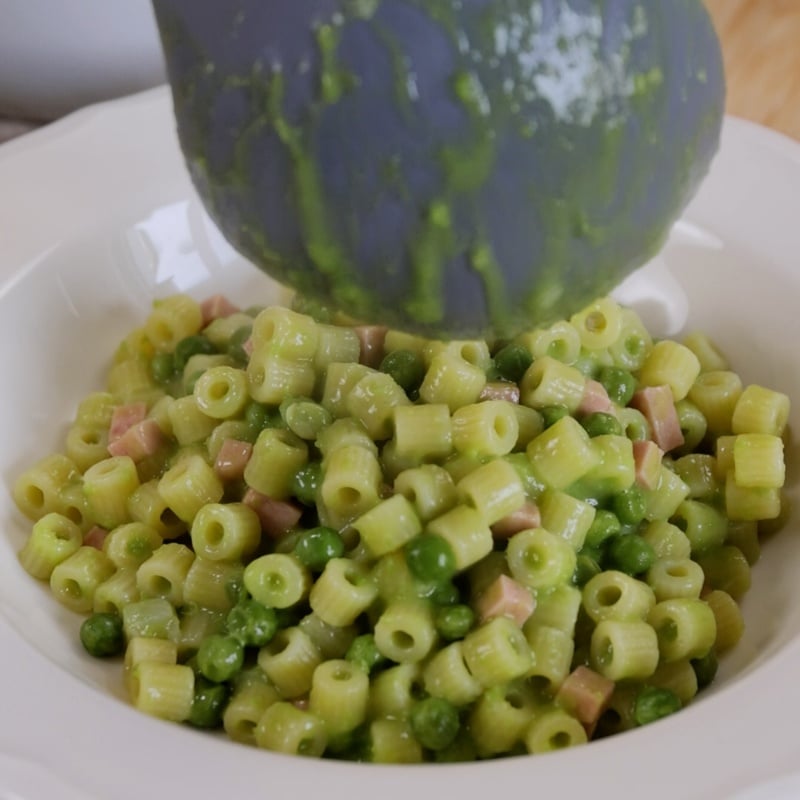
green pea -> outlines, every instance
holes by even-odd
[[[222,717],[230,695],[230,689],[227,684],[211,682],[201,676],[196,676],[194,697],[187,722],[197,728],[211,729],[220,727],[222,723]]]
[[[150,365],[150,370],[153,380],[160,384],[164,384],[168,383],[174,378],[176,373],[174,357],[172,353],[158,353],[153,356]]]
[[[608,547],[608,557],[612,565],[620,571],[632,576],[643,573],[651,567],[656,559],[655,551],[649,543],[636,533],[626,535],[620,535],[612,539]]]
[[[621,529],[621,525],[619,520],[613,512],[603,509],[596,510],[594,519],[586,535],[584,542],[584,546],[594,547],[598,547],[613,536],[619,534]]]
[[[317,498],[318,491],[322,481],[322,472],[321,463],[317,461],[313,461],[306,464],[296,471],[290,482],[290,490],[295,498],[304,505],[309,506],[315,505]]]
[[[646,687],[638,693],[634,702],[633,713],[633,718],[638,726],[648,724],[680,710],[681,706],[680,700],[674,692],[666,688]]]
[[[696,676],[699,689],[705,688],[712,683],[716,676],[718,669],[718,662],[717,655],[713,647],[706,655],[698,659],[694,659],[690,662]]]
[[[633,485],[614,496],[612,500],[612,509],[622,525],[629,524],[637,524],[643,520],[646,512],[647,506],[645,495],[643,490],[636,484]]]
[[[542,416],[545,428],[548,428],[564,417],[569,416],[569,411],[565,406],[559,405],[554,405],[552,406],[546,406],[539,410]]]
[[[533,363],[533,358],[529,351],[523,345],[512,343],[504,347],[495,354],[493,359],[495,370],[499,377],[512,382],[519,383],[527,369]]]
[[[245,365],[249,362],[249,357],[243,346],[250,336],[252,331],[252,326],[248,325],[244,325],[236,330],[230,337],[227,343],[226,350],[227,354],[237,362],[237,364]]]
[[[444,581],[446,582],[433,584],[429,591],[423,593],[431,602],[438,606],[449,606],[455,604],[460,600],[461,594],[458,588],[450,581]]]
[[[598,356],[583,352],[571,366],[586,377],[592,379],[596,379],[596,376],[600,368],[597,357]]]
[[[610,434],[619,436],[623,435],[623,430],[618,420],[613,415],[602,412],[594,412],[582,419],[581,424],[589,435],[591,437]]]
[[[248,426],[256,434],[268,427],[272,427],[274,424],[276,412],[265,405],[257,402],[251,402],[246,406],[244,414],[244,419]]]
[[[421,384],[425,374],[425,365],[420,355],[406,349],[398,349],[387,354],[383,359],[380,365],[380,371],[389,374],[408,394],[417,390]]]
[[[412,707],[409,718],[413,733],[422,746],[431,750],[440,750],[449,746],[455,739],[459,731],[460,723],[457,709],[450,703],[442,698],[428,697],[418,702]]]
[[[246,599],[238,603],[229,612],[226,619],[226,628],[229,634],[245,646],[263,647],[273,638],[278,628],[278,618],[275,610],[253,599]]]
[[[242,644],[236,637],[219,634],[215,634],[204,638],[197,652],[197,665],[199,673],[209,680],[218,683],[228,681],[235,677],[241,670],[244,662],[244,648]]]
[[[193,335],[183,339],[177,343],[174,352],[175,370],[181,373],[191,356],[202,354],[213,354],[218,352],[212,342],[202,335]]]
[[[451,547],[445,539],[435,534],[421,534],[410,541],[405,548],[406,561],[413,576],[423,583],[442,584],[450,580],[456,570],[455,556]]]
[[[466,604],[455,604],[438,608],[434,614],[434,625],[441,638],[447,641],[453,641],[464,638],[473,627],[476,617],[475,612]]]
[[[333,558],[340,558],[344,553],[344,542],[337,531],[324,525],[306,531],[301,534],[294,548],[295,555],[303,564],[313,571],[322,571],[329,560]]]
[[[340,760],[356,762],[366,762],[371,760],[371,742],[368,723],[349,731],[334,734],[329,737],[326,749],[326,757],[330,754],[334,754]]]
[[[572,583],[582,588],[590,579],[601,572],[599,560],[592,554],[581,552],[577,556],[575,569],[572,578]]]
[[[125,647],[122,619],[119,615],[111,613],[94,613],[82,622],[80,629],[80,639],[87,652],[94,657],[103,658],[121,654]]]
[[[627,370],[613,366],[605,366],[600,371],[598,375],[598,380],[604,387],[610,399],[618,405],[623,407],[628,405],[636,389],[636,380],[632,374]]]
[[[386,659],[380,652],[375,644],[374,635],[368,633],[356,637],[349,646],[345,654],[345,659],[357,665],[369,674],[374,668],[386,660]]]

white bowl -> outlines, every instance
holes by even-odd
[[[164,64],[150,0],[115,0],[111,2],[93,2],[80,0],[0,0],[0,116],[40,120],[53,119],[89,103],[118,97],[157,85],[165,80]]]
[[[743,606],[747,629],[741,644],[724,659],[718,683],[683,712],[646,728],[556,754],[454,766],[389,767],[306,761],[248,748],[140,715],[120,699],[118,670],[83,654],[75,636],[79,619],[58,607],[45,588],[29,578],[15,560],[28,528],[4,491],[0,493],[0,685],[4,686],[0,731],[0,796],[116,799],[191,795],[197,800],[251,796],[254,790],[303,797],[322,791],[329,798],[380,797],[389,800],[446,794],[466,800],[504,791],[544,794],[720,800],[745,789],[749,798],[795,795],[796,722],[800,713],[796,674],[800,668],[800,520],[797,507],[799,452],[794,442],[788,445],[788,499],[794,503],[785,529],[766,543]],[[238,300],[268,302],[277,288],[233,253],[204,214],[189,183],[177,147],[168,93],[157,89],[134,98],[93,108],[0,148],[0,338],[3,342],[3,390],[0,394],[0,470],[6,491],[24,466],[57,448],[79,398],[100,384],[116,342],[142,319],[154,296],[182,290],[200,296],[222,289]],[[790,425],[800,425],[800,334],[798,254],[800,250],[800,145],[733,118],[725,123],[722,149],[708,179],[659,258],[658,275],[668,273],[683,329],[700,328],[712,336],[747,382],[758,382],[786,392],[795,400]],[[663,318],[656,295],[642,298],[642,311],[656,321]]]

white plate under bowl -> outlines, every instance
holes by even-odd
[[[797,786],[789,776],[800,751],[795,729],[800,707],[796,676],[800,668],[800,513],[792,511],[785,529],[767,542],[743,606],[747,627],[743,641],[724,661],[718,684],[685,711],[646,728],[557,754],[451,766],[388,767],[296,759],[253,749],[138,714],[119,697],[119,670],[84,656],[76,639],[77,621],[21,570],[15,557],[28,528],[8,497],[14,479],[24,467],[58,447],[80,397],[98,387],[116,342],[143,319],[154,296],[185,290],[199,297],[220,290],[245,303],[274,301],[280,291],[233,252],[207,220],[188,181],[176,143],[168,93],[163,88],[82,112],[0,148],[0,339],[3,343],[0,400],[0,711],[0,799],[33,800],[43,797],[132,800],[142,797],[192,796],[196,800],[265,796],[381,797],[387,800],[446,795],[468,800],[500,792],[568,796],[726,799],[751,786]],[[680,299],[682,328],[705,330],[719,345],[745,380],[784,390],[795,400],[790,425],[800,431],[800,145],[755,126],[729,118],[711,174],[657,261],[656,273]],[[788,498],[797,506],[799,448],[789,443]],[[643,302],[643,311],[659,326],[659,304]]]

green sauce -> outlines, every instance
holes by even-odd
[[[453,240],[450,211],[446,201],[437,201],[431,205],[422,227],[412,246],[411,259],[413,270],[413,289],[412,298],[405,304],[404,308],[412,318],[426,324],[434,324],[443,318],[443,310],[440,298],[443,290],[444,268],[453,251]]]

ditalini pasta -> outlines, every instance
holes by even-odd
[[[202,728],[221,728],[235,741],[286,753],[380,762],[454,761],[553,751],[648,723],[681,708],[714,679],[718,656],[737,644],[745,627],[739,604],[759,554],[759,524],[781,518],[788,397],[770,388],[744,383],[705,335],[654,342],[636,314],[605,297],[567,320],[505,342],[439,342],[281,307],[242,311],[216,297],[203,304],[181,294],[157,302],[147,321],[119,345],[104,391],[92,392],[78,407],[62,453],[47,456],[19,476],[12,491],[19,510],[34,523],[18,559],[32,577],[49,582],[56,600],[86,617],[79,636],[95,657],[118,656],[132,704],[149,714]]]

